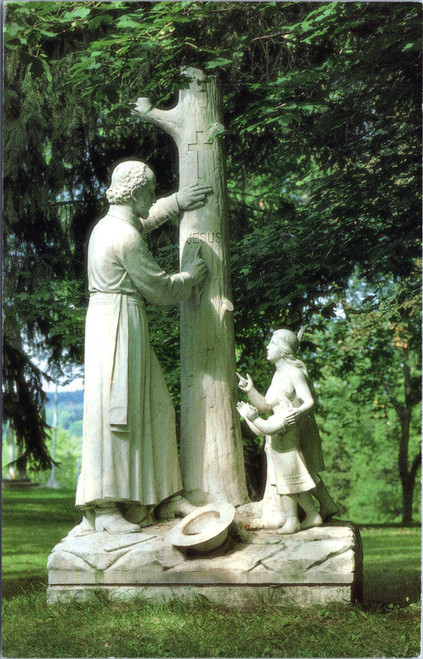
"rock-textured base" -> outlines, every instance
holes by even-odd
[[[359,531],[354,526],[335,521],[325,526],[305,530],[290,536],[283,536],[274,531],[250,531],[239,521],[232,526],[230,534],[224,545],[210,554],[200,557],[182,553],[168,542],[166,536],[176,522],[169,522],[146,528],[146,532],[122,535],[94,533],[79,537],[67,537],[54,548],[48,560],[49,579],[48,598],[49,603],[73,598],[86,599],[101,590],[112,598],[125,599],[141,596],[158,602],[183,597],[189,599],[202,595],[215,602],[236,606],[266,601],[276,604],[292,603],[305,606],[330,602],[351,602],[362,598],[362,549]]]
[[[290,585],[256,586],[223,585],[207,586],[194,585],[180,586],[165,585],[159,586],[139,586],[104,586],[100,588],[93,586],[50,586],[47,595],[49,604],[74,599],[85,601],[95,596],[100,590],[107,595],[110,599],[124,601],[136,598],[142,598],[157,603],[165,603],[173,599],[183,599],[188,602],[202,596],[212,602],[229,607],[252,606],[259,606],[265,604],[280,605],[311,606],[317,604],[323,605],[334,602],[347,604],[351,603],[351,586],[294,586]]]

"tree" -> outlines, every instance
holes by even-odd
[[[235,408],[235,373],[234,334],[230,286],[226,175],[225,161],[222,152],[221,140],[216,138],[223,128],[221,114],[221,91],[215,76],[207,78],[201,70],[191,68],[184,71],[190,82],[188,90],[180,90],[178,103],[171,111],[154,110],[148,98],[139,97],[133,111],[139,113],[144,120],[153,122],[170,134],[177,145],[180,164],[180,186],[185,187],[195,181],[208,186],[212,194],[203,207],[184,213],[179,229],[179,248],[181,268],[198,250],[207,265],[208,276],[204,284],[187,300],[181,303],[181,410],[180,443],[181,471],[185,493],[192,502],[207,503],[221,499],[237,505],[248,500],[246,488],[239,417]]]
[[[346,290],[355,269],[369,281],[402,282],[405,300],[414,296],[408,279],[420,250],[420,6],[410,3],[279,3],[9,2],[6,10],[4,224],[6,253],[5,327],[24,353],[42,348],[56,364],[82,360],[82,321],[85,307],[84,248],[93,221],[101,212],[109,168],[120,158],[146,153],[158,176],[162,194],[178,183],[171,144],[153,127],[132,124],[129,106],[139,95],[151,96],[154,105],[171,105],[181,83],[179,67],[192,65],[221,76],[229,186],[229,205],[236,329],[240,367],[256,359],[268,328],[283,324],[296,328],[322,309],[322,300]],[[5,365],[12,365],[5,379],[7,392],[16,402],[5,413],[16,423],[16,410],[30,400],[41,421],[35,434],[26,421],[18,435],[30,455],[43,446],[43,433],[41,380],[29,382],[24,369],[32,369],[29,355],[15,372],[11,346],[5,344]],[[168,226],[151,239],[165,267],[178,267],[173,226]],[[172,368],[171,381],[177,383],[177,333],[172,326],[166,346],[156,342],[159,358]],[[152,337],[163,337],[163,329],[157,319],[152,323]],[[58,202],[67,202],[71,212],[66,219]],[[43,465],[49,456],[42,448]],[[17,380],[24,384],[18,396]]]
[[[401,484],[402,494],[402,523],[411,523],[416,476],[421,463],[421,420],[420,413],[421,391],[421,362],[420,343],[421,321],[421,293],[414,278],[415,298],[404,298],[404,288],[413,288],[413,281],[404,286],[390,283],[373,290],[365,282],[354,279],[340,306],[341,315],[332,319],[320,318],[320,322],[315,322],[311,346],[315,350],[311,367],[317,379],[321,383],[320,398],[329,397],[323,404],[323,418],[335,415],[338,436],[343,450],[349,451],[349,441],[356,451],[359,446],[370,449],[373,467],[371,475],[377,478],[380,459],[374,452],[381,451],[388,453],[388,445],[396,446],[396,472]],[[344,429],[351,425],[355,428],[350,440]],[[339,392],[330,391],[331,383]]]

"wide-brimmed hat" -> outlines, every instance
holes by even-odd
[[[206,505],[195,510],[183,519],[168,532],[167,539],[172,545],[188,553],[208,553],[219,547],[227,538],[229,526],[233,521],[235,514],[235,509],[233,505],[225,502]]]

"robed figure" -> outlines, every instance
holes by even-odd
[[[204,186],[192,186],[155,203],[155,175],[143,162],[125,161],[115,168],[107,195],[110,205],[108,213],[97,224],[91,234],[88,251],[88,282],[90,297],[86,321],[85,344],[85,384],[82,465],[77,488],[76,506],[84,512],[84,521],[73,532],[78,533],[104,530],[117,533],[139,531],[139,526],[153,507],[181,492],[182,484],[177,451],[174,408],[157,358],[150,344],[145,307],[146,302],[158,305],[176,304],[190,296],[194,286],[204,279],[207,271],[203,260],[197,256],[185,265],[183,272],[169,275],[158,264],[146,246],[143,235],[169,219],[177,217],[185,210],[202,205],[209,189]],[[193,509],[185,499],[178,497],[170,500],[173,509],[185,514]]]

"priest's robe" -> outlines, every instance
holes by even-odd
[[[155,203],[143,227],[135,216],[129,221],[108,214],[97,223],[90,238],[88,253],[88,278],[90,297],[85,329],[85,382],[82,463],[76,494],[76,506],[84,509],[101,501],[134,502],[144,505],[154,505],[181,490],[182,485],[177,450],[174,408],[157,358],[150,344],[145,309],[145,301],[158,305],[176,304],[189,296],[193,285],[191,276],[187,273],[168,274],[162,270],[147,248],[142,235],[179,212],[175,195]]]

